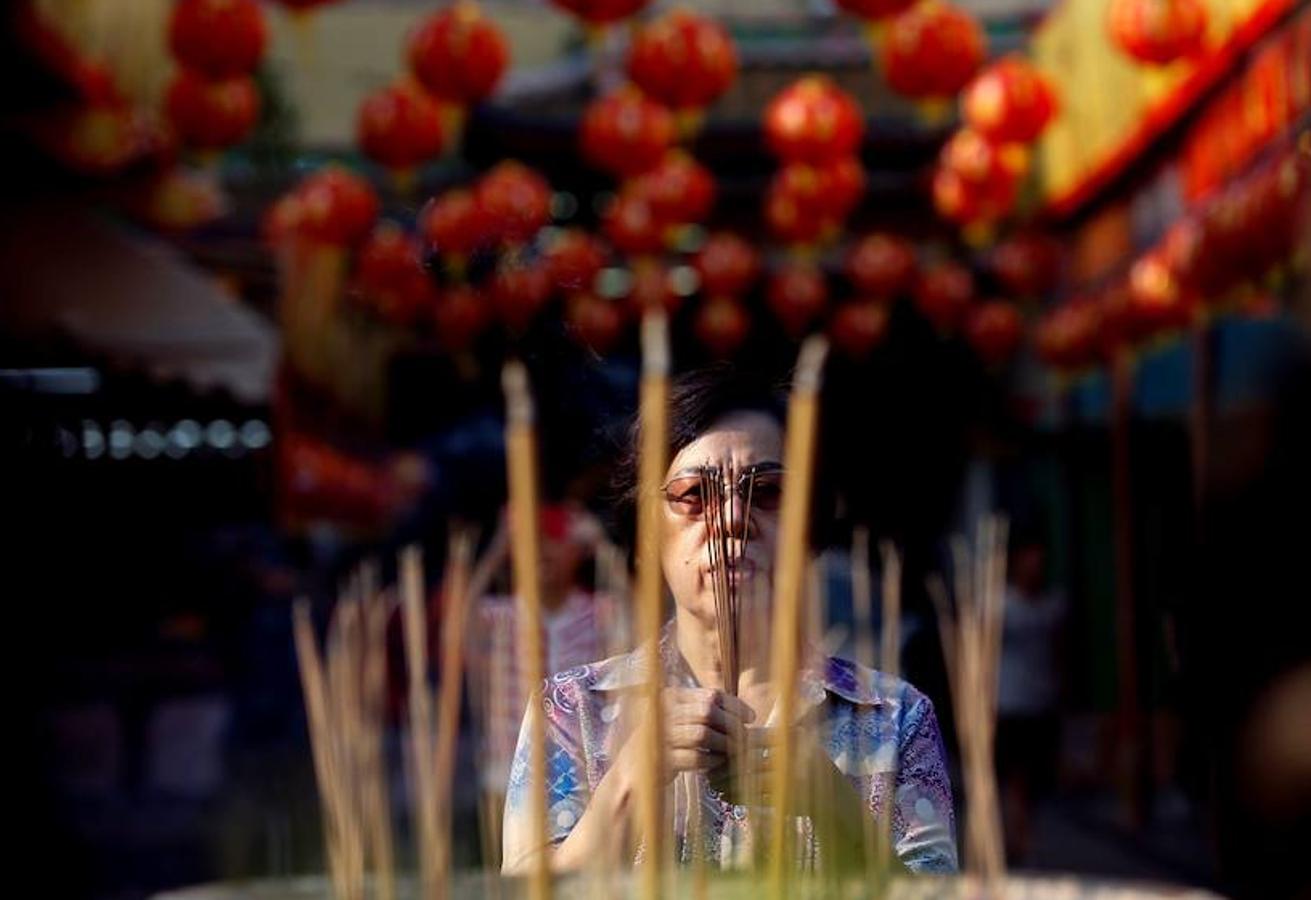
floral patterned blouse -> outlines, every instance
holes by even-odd
[[[810,715],[819,726],[818,738],[837,769],[847,777],[876,820],[882,821],[889,803],[893,845],[900,862],[913,872],[951,873],[958,869],[952,796],[938,723],[930,700],[906,682],[840,658],[813,654],[800,675],[797,718]],[[625,711],[636,704],[645,675],[647,650],[639,650],[558,673],[545,680],[542,690],[546,738],[548,832],[553,846],[565,839],[584,812],[591,796],[632,728]],[[727,868],[745,866],[751,858],[752,829],[749,808],[731,803],[710,787],[704,773],[681,773],[673,782],[666,802],[672,807],[676,858],[689,863],[697,849],[688,837],[698,812],[705,842],[702,853],[711,864]],[[529,799],[530,739],[525,715],[510,773],[503,825],[503,859],[507,869],[534,851]],[[696,686],[696,680],[675,644],[670,622],[659,644],[668,685]],[[813,865],[819,856],[807,821],[799,819],[801,865]]]

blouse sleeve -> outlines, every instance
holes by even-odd
[[[896,785],[893,827],[896,853],[903,864],[912,872],[929,873],[954,873],[958,867],[952,794],[940,731],[932,703],[927,697],[920,695],[910,705],[900,730],[899,764]]]
[[[581,743],[578,739],[576,723],[568,714],[573,704],[562,704],[552,695],[568,686],[553,684],[549,678],[529,702],[541,703],[546,744],[547,833],[551,846],[556,846],[566,838],[582,815],[589,795]],[[526,709],[521,725],[508,780],[503,820],[502,869],[507,872],[537,851],[535,832],[532,821],[531,737],[529,716]]]

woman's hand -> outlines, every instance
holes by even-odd
[[[667,780],[682,771],[705,771],[722,769],[746,747],[746,724],[754,720],[755,714],[747,704],[718,690],[703,688],[666,687],[662,694],[664,709],[664,738]]]

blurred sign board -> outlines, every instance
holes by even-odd
[[[1295,0],[1214,0],[1208,4],[1209,22],[1207,50],[1196,58],[1161,67],[1140,66],[1112,43],[1106,23],[1107,0],[1065,0],[1053,9],[1032,38],[1032,54],[1035,64],[1049,76],[1060,94],[1063,109],[1039,145],[1046,210],[1058,217],[1069,214],[1103,189],[1233,68],[1244,51],[1295,5]]]

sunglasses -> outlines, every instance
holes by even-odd
[[[749,467],[738,472],[732,489],[737,497],[751,509],[772,512],[780,509],[784,468],[776,463],[765,463]],[[662,490],[672,512],[678,515],[691,518],[701,517],[705,511],[706,499],[704,495],[703,475],[712,478],[722,478],[719,467],[704,467],[678,476],[670,480]]]

